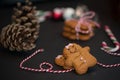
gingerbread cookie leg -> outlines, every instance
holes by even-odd
[[[73,63],[73,65],[75,69],[75,71],[79,74],[85,74],[86,73],[88,69],[88,64],[87,66],[86,60],[85,60],[81,57],[82,58],[79,57],[75,59]]]

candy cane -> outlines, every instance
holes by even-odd
[[[116,56],[120,56],[120,53],[111,52],[103,48],[100,49],[111,55]]]
[[[120,56],[120,53],[112,53],[120,49],[120,44],[117,40],[112,32],[108,26],[105,26],[105,30],[112,41],[115,45],[114,49],[113,47],[109,47],[106,42],[102,42],[102,46],[101,50],[102,50],[111,55],[118,56]],[[97,64],[103,67],[108,68],[115,67],[119,67],[120,65],[120,63],[116,64],[105,64],[98,62],[97,63]]]
[[[114,52],[120,49],[120,44],[117,40],[112,32],[108,26],[105,26],[105,30],[112,41],[114,43],[115,47],[113,48],[114,47],[109,47],[106,42],[102,42],[102,48],[100,48],[106,52],[110,52],[108,53],[113,52]]]
[[[44,62],[39,65],[39,68],[34,68],[24,67],[23,65],[26,61],[30,59],[37,54],[44,51],[43,49],[40,49],[34,52],[34,53],[23,60],[20,64],[20,68],[25,70],[37,72],[44,72],[57,73],[63,73],[72,71],[74,69],[61,70],[53,70],[53,65],[47,62]],[[49,67],[50,68],[45,69],[44,70],[43,65],[45,65]]]

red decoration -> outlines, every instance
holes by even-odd
[[[53,11],[53,19],[58,20],[62,19],[63,10],[59,8],[55,8]]]

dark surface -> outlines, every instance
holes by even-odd
[[[40,24],[40,32],[39,37],[37,41],[37,46],[34,50],[27,52],[21,52],[21,53],[15,52],[10,52],[10,51],[3,48],[0,48],[0,80],[120,80],[120,67],[112,68],[103,68],[97,65],[94,67],[90,69],[89,69],[87,73],[83,75],[79,75],[77,74],[73,71],[68,73],[58,74],[38,72],[34,72],[22,70],[19,68],[19,64],[23,59],[31,54],[36,50],[40,48],[44,48],[45,50],[44,52],[35,56],[24,65],[25,66],[27,66],[35,68],[39,68],[39,64],[44,61],[49,62],[54,65],[54,69],[63,69],[54,64],[54,59],[57,55],[61,54],[64,47],[66,45],[71,42],[74,42],[79,44],[82,46],[87,46],[87,45],[91,47],[91,54],[95,56],[97,59],[99,61],[107,64],[120,63],[120,58],[118,57],[113,56],[109,55],[104,52],[100,50],[101,44],[102,41],[106,41],[110,46],[114,46],[113,45],[111,42],[111,41],[105,32],[103,27],[107,24],[108,25],[109,25],[112,31],[120,43],[120,24],[116,21],[111,18],[111,12],[110,14],[111,9],[109,3],[109,1],[105,0],[81,0],[80,2],[87,5],[91,11],[92,10],[95,11],[99,16],[99,20],[101,24],[102,25],[100,29],[96,29],[95,32],[95,36],[89,40],[87,41],[75,41],[69,40],[65,38],[61,35],[64,24],[63,21],[59,21],[57,22],[50,20],[48,20]],[[55,8],[56,7],[71,7],[75,8],[76,6],[79,2],[79,0],[75,0],[73,1],[67,1],[61,2],[63,1],[53,2],[46,2],[38,3],[34,4],[39,8],[37,9],[46,10],[51,10]],[[11,19],[12,11],[13,6],[9,7],[5,6],[7,7],[1,7],[0,10],[0,28],[1,28],[10,23],[11,23]],[[19,55],[22,54],[27,54],[25,55]]]

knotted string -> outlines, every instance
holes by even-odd
[[[43,49],[39,49],[34,52],[34,53],[23,60],[21,61],[20,66],[21,69],[30,71],[39,72],[44,72],[57,73],[62,73],[69,72],[75,69],[68,69],[64,70],[66,69],[62,70],[53,70],[53,65],[47,62],[42,62],[39,66],[39,68],[36,68],[24,67],[23,64],[37,54],[43,52],[45,50]],[[44,65],[45,67],[45,65],[49,67],[47,68],[43,68]]]
[[[77,26],[76,24],[75,28],[77,39],[79,39],[79,32],[84,33],[82,34],[87,34],[93,31],[92,28],[91,22],[97,26],[95,27],[98,27],[99,29],[100,26],[97,22],[92,20],[92,19],[95,15],[95,12],[91,11],[85,13],[84,14],[78,21]],[[88,30],[86,31],[84,31],[80,29],[81,25],[82,24],[83,24],[87,26],[88,28]],[[91,34],[91,36],[92,36],[92,35]]]

